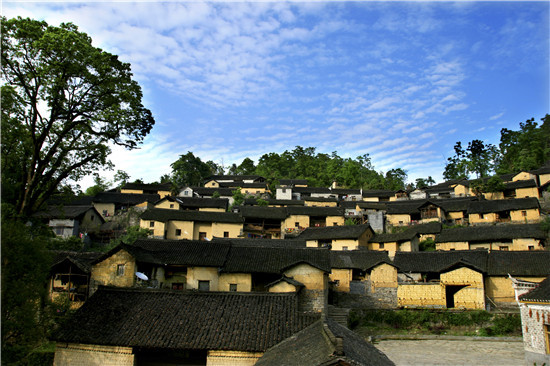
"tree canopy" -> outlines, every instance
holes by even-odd
[[[28,215],[37,210],[59,186],[68,179],[77,180],[86,175],[111,166],[108,157],[110,151],[109,144],[121,145],[129,149],[135,148],[150,131],[155,122],[150,111],[142,105],[142,92],[137,82],[133,80],[129,64],[119,61],[118,57],[93,46],[91,38],[70,23],[63,23],[59,27],[49,26],[46,22],[20,18],[9,19],[2,18],[1,32],[2,90],[2,182],[4,202],[14,203],[18,214]]]

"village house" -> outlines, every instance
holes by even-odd
[[[151,230],[153,238],[177,239],[200,240],[210,240],[214,237],[230,237],[235,238],[242,234],[243,230],[243,218],[238,214],[227,212],[191,211],[186,210],[160,209],[155,208],[145,211],[142,215],[140,221],[140,227]]]
[[[470,250],[483,248],[490,251],[495,250],[517,251],[534,250],[545,250],[545,244],[546,233],[542,231],[539,224],[503,224],[499,225],[492,225],[461,227],[448,229],[443,229],[440,234],[436,236],[435,240],[436,250]]]
[[[258,238],[256,237],[279,239],[281,238],[281,228],[282,222],[287,218],[287,213],[285,208],[273,207],[251,206],[241,206],[239,209],[239,215],[244,219],[243,230],[243,237],[252,238]]]
[[[487,200],[473,201],[469,203],[468,212],[468,220],[470,225],[489,224],[508,222],[515,223],[534,223],[540,221],[540,207],[538,198],[522,198],[498,200]]]
[[[118,366],[155,363],[180,364],[253,365],[267,350],[315,322],[318,318],[298,311],[296,293],[189,292],[126,288],[109,288],[102,287],[52,336],[56,343],[54,366],[75,365],[114,365]]]
[[[326,247],[335,250],[356,250],[362,247],[366,248],[369,241],[374,235],[374,232],[367,223],[363,225],[349,225],[339,226],[313,227],[307,228],[297,236],[297,239],[306,241],[307,247],[312,247],[317,248]]]
[[[131,208],[139,210],[144,210],[147,208],[152,207],[155,202],[159,201],[161,195],[155,194],[125,193],[121,193],[108,191],[106,192],[101,192],[92,197],[83,197],[73,202],[72,205],[93,205],[96,210],[100,213],[105,220],[111,220],[114,216]]]
[[[88,298],[90,278],[92,263],[103,253],[93,252],[59,251],[52,251],[53,259],[49,274],[48,285],[48,295],[50,300],[54,302],[61,301],[69,301],[71,309],[75,309],[83,305]]]
[[[345,218],[343,209],[336,207],[294,207],[287,207],[286,210],[287,216],[281,224],[281,230],[284,235],[300,231],[308,227],[320,227],[344,225]]]
[[[362,199],[363,201],[372,202],[389,202],[390,198],[394,196],[396,192],[392,190],[363,190],[362,195]]]
[[[55,206],[49,208],[34,215],[34,217],[47,221],[48,225],[57,236],[65,238],[73,236],[79,237],[82,234],[98,231],[100,227],[105,221],[100,213],[92,206]]]
[[[159,195],[161,199],[166,196],[171,195],[172,185],[171,183],[157,184],[128,183],[120,188],[120,193],[127,194],[154,194]]]
[[[526,293],[519,296],[518,301],[521,313],[523,338],[526,364],[541,365],[550,364],[550,275],[546,279]]]
[[[417,252],[419,249],[419,235],[417,231],[412,228],[401,232],[393,233],[377,233],[369,242],[367,246],[368,250],[387,251],[390,258],[394,258],[397,252]]]
[[[305,197],[303,198],[304,206],[317,207],[337,207],[339,202],[337,198],[314,197],[309,196],[311,197]]]
[[[397,268],[392,262],[386,252],[362,250],[354,251],[331,251],[331,262],[332,270],[329,277],[331,286],[330,303],[335,305],[349,308],[354,307],[379,308],[395,308],[397,304]]]
[[[229,200],[222,198],[210,198],[188,197],[182,197],[166,196],[154,204],[154,208],[184,210],[206,211],[213,212],[225,212],[228,210]]]

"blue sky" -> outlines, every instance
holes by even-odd
[[[144,103],[153,113],[157,123],[139,150],[129,151],[113,148],[112,161],[133,178],[151,182],[171,172],[170,164],[189,150],[201,158],[229,166],[249,157],[256,161],[262,154],[293,149],[296,145],[317,147],[317,152],[329,153],[336,151],[345,158],[369,153],[376,171],[401,167],[407,171],[410,180],[430,176],[440,183],[447,156],[452,156],[455,142],[477,139],[498,145],[501,128],[518,129],[520,123],[533,116],[537,121],[550,111],[549,94],[549,2],[400,2],[209,2],[187,1],[157,2],[4,2],[2,14],[10,18],[18,15],[44,20],[53,25],[71,21],[92,37],[94,45],[119,56],[121,60],[129,63],[144,92]],[[83,188],[90,185],[91,178],[80,183]],[[110,178],[114,172],[103,172]]]

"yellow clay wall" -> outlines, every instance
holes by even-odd
[[[297,281],[302,283],[309,290],[323,290],[327,288],[327,278],[324,272],[310,265],[306,264],[299,264],[286,270],[284,273],[287,277],[291,277]]]
[[[350,292],[350,283],[352,279],[352,269],[337,269],[333,268],[329,276],[329,281],[339,281],[338,285],[331,286],[336,292]]]
[[[295,292],[297,291],[296,286],[293,285],[289,283],[282,281],[277,284],[269,288],[269,292],[278,293],[284,293]]]
[[[444,308],[446,307],[445,294],[445,287],[439,283],[424,283],[414,284],[400,283],[397,289],[398,306],[405,307],[437,307]]]
[[[217,268],[211,267],[189,267],[187,271],[187,289],[198,289],[199,285],[199,281],[210,281],[210,291],[219,291],[218,276],[218,272]]]
[[[235,351],[231,351],[209,350],[207,356],[207,366],[253,366],[257,361],[264,353],[250,352]]]
[[[511,220],[514,222],[536,222],[540,221],[540,213],[539,209],[531,209],[527,210],[523,210],[511,211],[510,214]],[[525,212],[525,217],[523,213],[523,212]]]
[[[240,233],[243,228],[243,223],[224,223],[212,222],[212,236],[209,236],[211,240],[213,235],[215,237],[224,237],[224,232],[228,232],[230,238],[237,238],[240,234]],[[196,239],[198,239],[198,235],[197,237]]]
[[[237,284],[237,292],[251,292],[252,288],[251,281],[252,283],[251,274],[243,273],[224,273],[219,275],[218,286],[218,291],[230,291],[230,284]]]
[[[485,283],[486,295],[490,298],[495,302],[500,303],[515,303],[515,293],[513,288],[512,281],[506,276],[490,276],[485,279]],[[533,282],[540,282],[546,278],[542,277],[513,277],[518,279]]]
[[[96,264],[92,268],[91,275],[91,279],[97,284],[121,287],[130,287],[134,285],[135,281],[136,264],[133,256],[131,256],[126,250],[120,250],[115,254]],[[117,275],[117,271],[118,265],[124,264],[124,274],[120,276]]]
[[[57,343],[54,358],[53,366],[71,366],[75,365],[84,366],[134,366],[134,357],[131,347],[103,346],[98,345]]]
[[[397,268],[386,263],[382,263],[372,269],[370,276],[372,291],[376,290],[378,288],[385,287],[383,288],[391,287],[393,288],[398,287],[397,280]]]

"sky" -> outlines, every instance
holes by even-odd
[[[134,77],[142,87],[144,105],[152,111],[156,124],[138,150],[127,151],[113,146],[111,158],[116,169],[100,173],[109,180],[119,168],[132,177],[150,183],[171,172],[171,164],[189,151],[204,161],[211,160],[227,167],[248,157],[257,163],[262,154],[292,150],[295,146],[314,147],[318,153],[332,153],[353,158],[368,153],[377,172],[401,167],[408,173],[408,181],[430,176],[440,183],[447,158],[454,155],[454,144],[478,139],[498,145],[501,128],[519,130],[519,123],[534,117],[538,121],[550,111],[550,18],[548,1],[464,2],[344,1],[277,2],[173,1],[161,2],[95,1],[17,2],[3,0],[1,13],[8,18],[19,16],[42,20],[53,26],[70,21],[93,39],[93,45],[116,55],[131,66]],[[83,189],[93,184],[90,176],[79,183]]]

